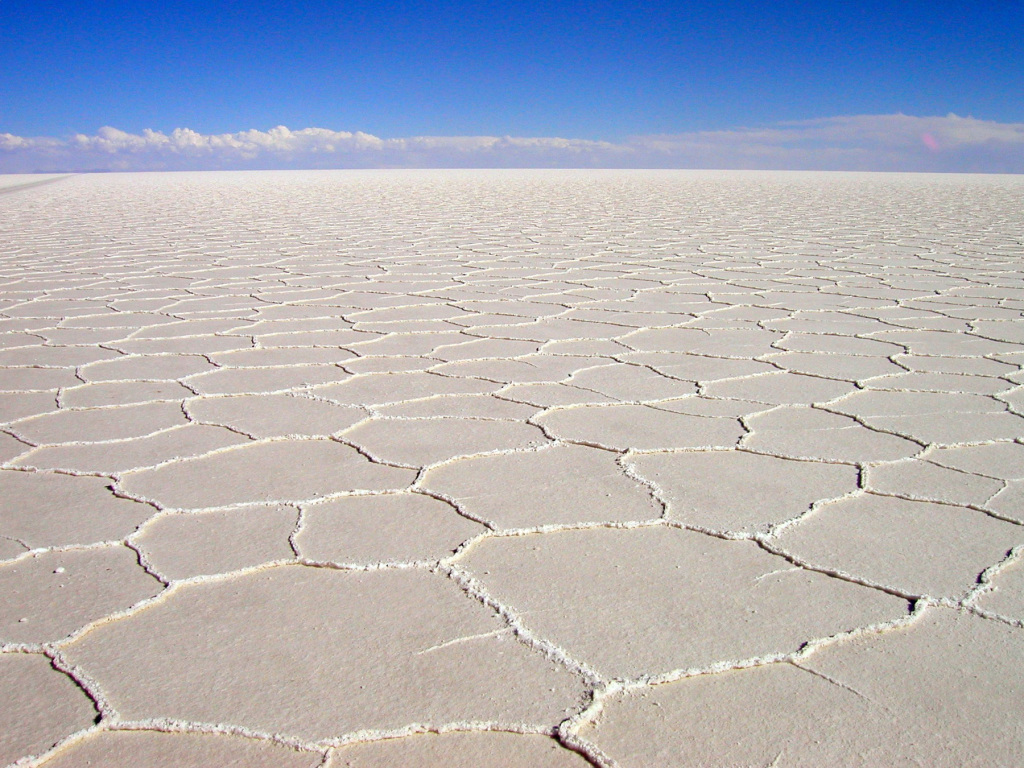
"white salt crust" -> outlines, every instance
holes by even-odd
[[[152,760],[207,766],[488,765],[1009,764],[1024,742],[1013,692],[1024,685],[1024,280],[1017,177],[768,173],[436,171],[78,175],[7,189],[0,199],[0,693],[0,763],[22,766],[143,765]],[[956,684],[957,712],[927,704],[948,697]]]

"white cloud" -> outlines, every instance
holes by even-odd
[[[384,139],[365,133],[313,128],[293,131],[281,125],[268,131],[250,130],[227,134],[202,134],[184,127],[166,134],[148,129],[136,135],[107,126],[92,135],[77,134],[69,138],[25,137],[0,132],[0,172],[91,170],[180,170],[270,168],[463,167],[641,167],[1003,172],[1024,173],[1024,124],[980,120],[951,114],[944,117],[917,117],[899,114],[835,117],[727,130],[633,137],[620,143],[551,137],[429,136]]]
[[[794,168],[852,170],[1024,172],[1024,123],[1001,123],[950,114],[944,117],[917,117],[897,114],[838,117],[776,124],[768,127],[686,133],[678,135],[637,137],[632,142],[633,146],[646,148],[649,157],[662,156],[666,161],[702,158],[710,168]]]

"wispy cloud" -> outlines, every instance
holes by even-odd
[[[837,117],[775,124],[769,127],[685,133],[677,135],[636,137],[630,146],[647,149],[647,157],[663,156],[668,166],[675,161],[691,162],[699,158],[707,167],[724,168],[995,172],[1024,173],[1024,123],[1001,123],[950,114],[944,117],[919,117],[898,114]]]
[[[92,135],[77,134],[68,138],[24,137],[0,132],[0,172],[91,170],[181,170],[287,168],[450,167],[615,167],[1007,172],[1024,174],[1024,123],[1001,123],[960,116],[917,117],[898,114],[836,117],[727,130],[633,137],[620,143],[547,137],[431,136],[385,139],[365,133],[312,128],[294,131],[281,126],[265,131],[251,130],[227,134],[202,134],[183,127],[168,133],[148,130],[136,135],[106,126]]]

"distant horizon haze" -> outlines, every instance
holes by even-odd
[[[149,130],[134,134],[107,126],[92,134],[77,134],[67,137],[23,137],[0,132],[0,173],[381,168],[652,168],[747,170],[806,170],[1024,173],[1024,123],[1007,124],[961,116],[917,117],[899,114],[843,117],[784,123],[761,127],[652,136],[635,136],[619,142],[553,137],[471,136],[430,136],[382,138],[367,133],[316,128],[292,130],[284,126],[224,134],[202,134],[184,127],[167,133]]]

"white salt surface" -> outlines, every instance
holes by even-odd
[[[45,184],[65,178],[67,175],[55,174],[0,174],[0,194],[14,191],[18,189],[24,189]]]
[[[1021,177],[698,172],[420,171],[0,177],[0,658],[0,764],[55,766],[774,766],[1010,765],[1024,763],[1024,263]]]

